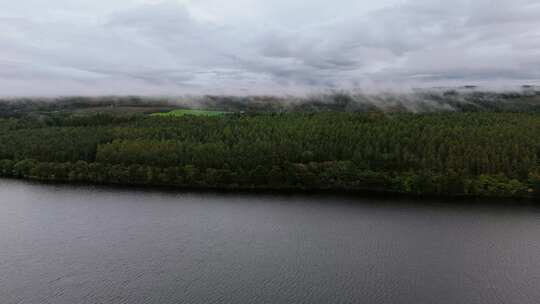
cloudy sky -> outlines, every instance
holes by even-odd
[[[465,84],[494,85],[540,83],[540,1],[532,0],[298,0],[0,0],[0,95],[81,95],[126,94],[165,95],[215,93],[240,94],[290,94],[330,88],[376,88]]]

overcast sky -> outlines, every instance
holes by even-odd
[[[485,85],[538,84],[540,77],[540,1],[532,0],[214,0],[0,0],[0,95],[82,95],[127,94],[165,95],[217,93],[240,94],[287,94],[332,88],[376,88],[472,84]]]

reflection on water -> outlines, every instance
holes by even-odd
[[[173,193],[105,188],[41,185],[9,180],[0,180],[0,303],[310,303],[538,303],[540,293],[540,210],[529,206],[473,206],[433,202],[426,204],[415,202],[321,196],[291,196]]]

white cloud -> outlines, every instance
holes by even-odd
[[[530,82],[540,78],[540,7],[537,1],[525,0],[508,1],[504,0],[391,0],[387,1],[327,0],[226,0],[108,0],[54,1],[36,0],[14,1],[3,0],[0,17],[0,95],[79,94],[172,94],[195,93],[285,93],[337,87],[412,85]]]

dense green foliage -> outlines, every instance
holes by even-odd
[[[398,192],[416,194],[500,196],[525,197],[540,193],[540,115],[520,113],[454,113],[418,114],[347,113],[325,112],[313,114],[292,113],[278,114],[234,114],[211,117],[190,115],[179,117],[87,115],[52,116],[38,119],[0,119],[0,175],[51,181],[64,181],[234,189],[303,189]]]

